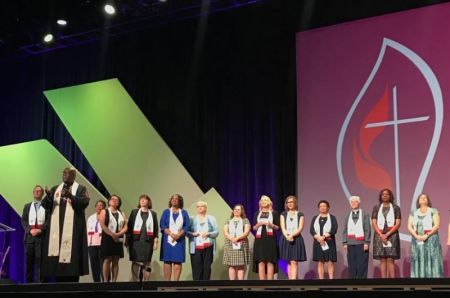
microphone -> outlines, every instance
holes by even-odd
[[[64,198],[65,201],[67,198],[67,194],[70,194],[70,185],[66,183],[64,183],[63,187],[63,191],[64,197],[62,196],[60,196]]]

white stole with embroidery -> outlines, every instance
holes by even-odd
[[[136,235],[140,235],[143,223],[143,220],[141,214],[141,209],[139,209],[136,216],[133,230],[133,234]],[[146,222],[146,233],[148,237],[150,237],[154,236],[154,232],[153,228],[154,228],[153,218],[152,214],[150,210],[148,210],[148,218]]]
[[[361,241],[362,241],[366,238],[364,238],[363,219],[362,213],[363,213],[361,209],[359,209],[359,213],[357,222],[355,223],[352,217],[353,212],[356,212],[352,210],[351,212],[350,212],[347,224],[347,238],[350,239]]]
[[[169,221],[169,228],[172,233],[177,233],[182,229],[184,222],[183,218],[182,209],[179,209],[179,214],[176,220],[173,219],[173,214],[172,207],[170,208]],[[178,242],[169,235],[168,236],[168,243],[173,246],[175,246],[177,243]]]
[[[196,216],[195,220],[196,224],[194,233],[195,232],[204,233],[208,232],[209,228],[208,219],[205,215],[204,221],[205,220],[202,224],[200,221],[200,217]],[[205,238],[204,239],[201,235],[195,237],[195,243],[196,249],[203,249],[208,247],[212,245],[211,241],[210,241],[209,237]]]
[[[57,188],[55,192],[53,206],[53,211],[51,215],[50,234],[48,256],[59,256],[59,263],[71,263],[71,256],[73,232],[74,211],[69,200],[67,200],[66,204],[63,228],[61,239],[61,247],[60,245],[59,216],[61,200],[67,198],[61,198],[61,193],[65,183],[61,183]],[[79,186],[78,182],[74,182],[70,188],[72,196],[75,196]]]
[[[32,202],[30,206],[29,215],[29,226],[32,228],[38,229],[42,229],[44,227],[45,219],[45,209],[41,206],[39,206],[39,208],[36,213],[36,207],[34,202]]]
[[[382,211],[383,207],[383,204],[380,204],[380,205],[377,216],[377,225],[380,230],[383,231],[386,222],[387,224],[388,230],[392,229],[395,224],[395,218],[394,209],[392,203],[389,203],[389,210],[385,218]]]
[[[116,231],[120,231],[123,228],[125,221],[124,217],[121,211],[117,209],[118,219],[117,221],[115,217],[114,217],[112,212],[111,212],[110,208],[108,208],[109,218],[108,228],[111,232],[116,233]],[[123,242],[123,237],[122,237],[117,240],[119,242]]]
[[[240,237],[244,232],[244,222],[242,218],[241,218],[237,221],[231,219],[228,224],[229,234],[234,238]],[[241,247],[241,243],[237,242],[239,243],[232,243],[233,249],[235,250],[239,250]]]
[[[266,223],[273,223],[273,216],[272,211],[268,211],[269,215],[269,217],[267,218],[261,218],[262,212],[263,211],[260,211],[257,218],[257,222]],[[273,236],[273,230],[270,226],[266,225],[266,232],[267,236]],[[256,236],[256,238],[261,238],[261,235],[263,226],[260,226],[257,231]]]
[[[291,217],[289,214],[289,212],[286,212],[286,217],[285,221],[286,225],[286,228],[288,235],[293,235],[298,228],[299,223],[298,218],[298,211],[295,211]]]

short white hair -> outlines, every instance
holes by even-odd
[[[198,207],[199,206],[203,206],[207,208],[207,202],[203,201],[198,201],[196,205]]]
[[[352,196],[349,198],[349,202],[354,201],[354,200],[359,202],[360,204],[361,200],[359,196]]]

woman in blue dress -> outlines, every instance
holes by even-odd
[[[185,261],[185,251],[186,253],[185,244],[185,236],[189,230],[190,222],[189,215],[183,208],[183,197],[177,193],[171,196],[169,203],[169,208],[163,211],[160,222],[160,227],[162,234],[160,260],[164,262],[163,272],[164,270],[164,279],[167,281],[173,280],[174,281],[178,281],[180,277],[182,269],[182,265]]]

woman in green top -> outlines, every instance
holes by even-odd
[[[415,278],[432,277],[436,278],[443,277],[443,266],[442,253],[438,231],[440,226],[440,217],[437,209],[432,208],[431,202],[429,196],[425,194],[420,194],[416,203],[417,210],[411,212],[408,221],[408,229],[412,236],[411,247],[411,277]]]

